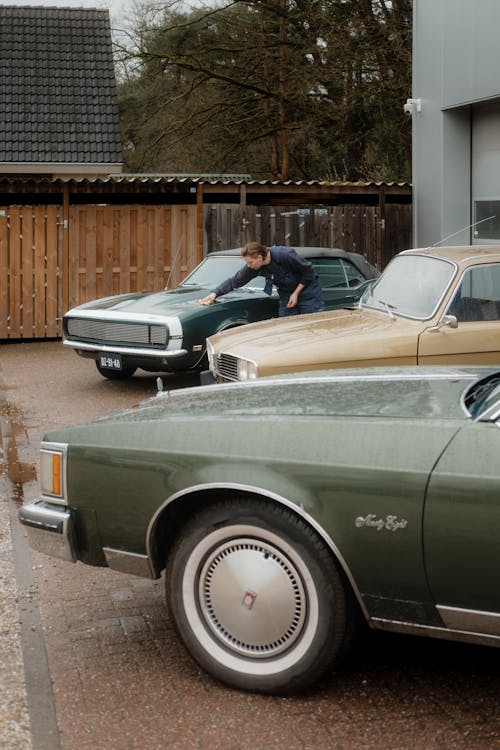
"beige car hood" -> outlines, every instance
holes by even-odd
[[[386,312],[362,308],[355,308],[311,315],[304,315],[271,320],[230,330],[214,336],[209,339],[214,348],[214,354],[223,353],[255,361],[259,368],[259,376],[297,370],[321,369],[331,367],[416,364],[418,336],[430,323],[390,315]]]

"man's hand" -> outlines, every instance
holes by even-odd
[[[298,303],[298,299],[299,295],[298,292],[294,291],[290,296],[287,304],[287,308],[292,308],[296,307]]]
[[[208,295],[200,300],[199,302],[201,305],[208,306],[214,303],[216,296],[213,292]]]

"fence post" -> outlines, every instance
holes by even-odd
[[[69,223],[69,184],[64,182],[63,187],[62,225],[63,231],[63,247],[62,270],[62,297],[63,307],[62,312],[64,313],[68,310],[69,304]]]
[[[383,270],[385,263],[385,225],[386,221],[385,214],[385,188],[380,185],[379,192],[379,215],[377,225],[377,238],[376,261],[376,265],[379,270]]]

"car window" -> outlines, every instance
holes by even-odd
[[[182,281],[180,286],[196,286],[211,289],[217,286],[226,279],[233,276],[237,271],[243,267],[244,263],[240,256],[228,257],[211,257],[209,256],[196,267],[193,272]],[[249,281],[245,288],[259,289],[263,290],[265,282],[265,278],[259,276]]]
[[[456,292],[446,312],[455,316],[459,322],[467,322],[491,320],[500,320],[500,264],[485,264],[472,267],[465,272]]]
[[[456,265],[444,259],[429,256],[407,254],[397,256],[390,262],[381,276],[364,293],[361,299],[361,305],[375,308],[389,312],[419,319],[428,319],[433,315],[447,290],[456,271]]]
[[[337,258],[330,259],[326,258],[314,259],[313,262],[314,266],[319,278],[320,283],[323,289],[336,287],[337,288],[346,288],[348,284],[348,280],[344,268],[343,264],[341,259]]]
[[[365,279],[364,275],[350,262],[342,259],[342,264],[347,277],[347,282],[349,287],[351,288],[359,286]]]

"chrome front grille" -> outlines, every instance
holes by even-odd
[[[220,378],[225,380],[234,381],[238,381],[238,358],[229,354],[222,353],[214,356],[214,367],[216,375]]]
[[[107,345],[130,346],[158,349],[166,348],[168,341],[168,329],[165,325],[92,319],[76,318],[69,318],[65,320],[66,333],[69,340]]]

